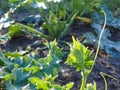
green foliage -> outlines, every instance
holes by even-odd
[[[46,42],[45,44],[48,48],[49,49],[49,53],[52,55],[56,55],[57,57],[61,59],[65,54],[67,52],[62,52],[62,49],[57,46],[58,45],[55,39],[53,42]]]
[[[71,45],[70,50],[70,54],[68,56],[66,63],[73,67],[76,67],[77,72],[78,71],[82,70],[83,72],[84,69],[88,69],[89,70],[93,64],[93,60],[91,58],[91,53],[93,53],[80,43],[78,42],[80,41],[76,41],[74,37],[72,37],[73,41],[73,45]]]
[[[36,77],[32,77],[30,78],[29,79],[29,80],[31,83],[36,85],[36,89],[38,90],[39,89],[44,90],[48,90],[49,89],[47,84],[49,83],[46,81],[44,81]]]
[[[58,71],[60,67],[59,63],[61,62],[60,58],[62,58],[63,54],[62,50],[57,46],[57,42],[56,41],[50,42],[49,47],[50,51],[47,57],[43,58],[39,58],[35,53],[36,52],[32,52],[29,54],[23,55],[20,53],[16,52],[12,53],[8,52],[4,54],[0,50],[0,64],[3,68],[2,67],[3,72],[1,73],[0,74],[0,78],[4,78],[6,81],[6,89],[11,88],[12,90],[17,89],[22,89],[22,87],[28,84],[29,84],[29,80],[33,85],[35,81],[38,85],[46,85],[47,88],[48,87],[49,87],[50,82],[52,86],[49,88],[61,88],[58,90],[61,90],[63,87],[59,85],[54,85],[53,83],[55,78],[58,74]],[[63,90],[67,90],[65,89],[66,88],[69,90],[70,86],[72,87],[71,85],[67,84]],[[53,80],[52,83],[48,80],[46,81],[49,75],[52,77],[48,78]],[[49,90],[47,89],[43,86],[44,90]],[[41,86],[37,86],[36,88],[42,87]],[[37,81],[36,80],[36,78],[40,78]],[[45,79],[45,82],[43,81],[40,80]],[[44,83],[46,83],[47,81],[47,84]],[[53,78],[54,76],[54,80]],[[41,83],[39,82],[41,81]]]
[[[48,11],[49,15],[49,18],[47,18],[48,16],[47,17],[42,9],[41,12],[41,13],[43,17],[45,22],[42,26],[43,29],[48,31],[48,33],[53,39],[55,38],[59,38],[59,37],[61,38],[66,32],[67,30],[65,29],[69,29],[69,28],[73,21],[75,17],[79,14],[82,16],[82,15],[86,13],[90,13],[92,11],[96,8],[98,8],[101,1],[102,0],[88,0],[90,1],[86,0],[87,1],[81,0],[74,0],[68,1],[64,0],[58,3],[54,2],[56,3],[52,2],[49,6],[48,4],[48,9],[50,9],[49,13]],[[71,13],[72,11],[72,14],[69,15],[69,13]],[[70,9],[67,8],[69,7]],[[63,35],[61,35],[62,33]],[[77,12],[74,12],[75,11]]]
[[[47,76],[45,76],[47,77],[42,79],[34,77],[29,78],[30,83],[34,85],[35,85],[37,90],[70,90],[73,85],[73,83],[69,83],[64,86],[60,86],[59,84],[55,84],[54,81],[54,79],[57,77],[51,77],[51,75]]]
[[[73,8],[79,11],[80,15],[82,16],[84,14],[92,12],[93,10],[99,7],[101,0],[71,0],[72,2]]]
[[[40,11],[42,15],[45,22],[42,26],[42,29],[47,31],[49,36],[51,37],[48,37],[41,33],[38,33],[36,30],[35,32],[33,31],[32,33],[36,34],[40,34],[39,36],[43,37],[47,39],[51,39],[54,40],[55,38],[59,38],[63,37],[71,25],[74,19],[77,15],[78,14],[77,12],[80,11],[78,12],[82,15],[87,12],[88,12],[88,13],[94,9],[94,8],[99,6],[101,0],[88,0],[90,1],[86,0],[85,1],[83,0],[73,0],[69,1],[65,0],[59,2],[55,2],[51,1],[51,2],[40,0],[34,0],[36,1],[28,0],[9,0],[10,5],[11,3],[11,8],[8,12],[7,14],[9,15],[14,12],[17,8],[23,5],[25,5],[25,3],[44,3],[46,5],[47,9],[48,10],[45,10],[41,8],[40,7]],[[0,21],[2,24],[0,27],[1,28],[5,26],[3,25],[7,26],[4,24],[7,24],[8,26],[12,23],[14,22],[13,20],[9,20],[8,16],[7,15],[5,20],[5,17],[3,21],[2,17]],[[13,26],[10,27],[10,35],[11,37],[15,36],[19,36],[20,34],[20,30],[19,32],[18,28],[16,24],[16,28],[14,27],[15,30],[11,30],[11,28],[13,29]],[[27,29],[26,28],[27,27],[23,27],[23,28]],[[74,11],[78,11],[76,12],[74,12]],[[49,15],[46,14],[50,13],[49,14]],[[10,24],[8,25],[8,22]],[[31,28],[27,28],[28,29],[29,29]],[[31,32],[31,30],[29,31]],[[22,27],[21,25],[20,26]]]
[[[47,57],[41,58],[37,57],[34,51],[29,54],[23,55],[20,53],[16,52],[12,53],[8,52],[4,54],[0,50],[0,62],[2,62],[1,66],[5,67],[1,70],[5,71],[0,74],[0,78],[4,78],[6,82],[6,89],[10,89],[14,90],[20,88],[18,89],[22,89],[25,85],[30,90],[38,89],[37,90],[43,89],[41,90],[53,90],[51,89],[58,90],[69,90],[72,88],[73,84],[74,83],[69,83],[63,86],[54,83],[55,78],[58,76],[58,71],[60,67],[59,62],[60,64],[61,59],[64,55],[65,54],[62,50],[62,49],[57,46],[57,43],[55,39],[53,42],[47,42],[44,44],[48,47],[49,51],[49,55],[48,53]],[[71,50],[69,55],[68,56],[66,63],[73,67],[76,67],[76,70],[79,71],[81,70],[83,79],[82,81],[82,85],[80,90],[86,89],[87,90],[96,90],[96,84],[92,85],[93,84],[86,84],[86,80],[92,65],[93,65],[93,61],[91,59],[91,51],[86,48],[73,37],[72,36],[73,41],[73,45],[71,45],[70,50]],[[85,88],[85,85],[87,86]]]
[[[47,16],[45,11],[42,9],[40,9],[40,11],[45,22],[42,26],[42,29],[47,31],[48,32],[48,36],[49,34],[53,39],[57,38],[56,39],[60,37],[61,33],[67,28],[70,26],[66,24],[69,24],[70,23],[72,14],[68,15],[67,9],[68,11],[66,4],[62,2],[56,3],[57,2],[52,2],[49,6],[48,4],[48,9],[51,9],[46,13],[49,13],[49,16]]]
[[[9,27],[9,31],[8,34],[11,38],[20,36],[22,33],[22,32],[19,26],[17,25],[12,25]]]
[[[46,21],[42,26],[43,29],[48,31],[49,35],[54,39],[59,37],[59,36],[63,31],[66,27],[67,22],[65,20],[63,21],[59,19],[61,18],[56,17],[56,15],[52,12],[50,12],[50,15],[48,20],[46,17]]]
[[[81,69],[82,81],[82,82],[80,90],[84,90],[85,88],[86,83],[87,79],[87,77],[90,73],[91,69],[94,64],[94,62],[91,58],[91,54],[92,52],[85,47],[85,46],[78,42],[80,41],[76,40],[74,39],[76,38],[72,37],[73,43],[74,44],[70,46],[70,54],[69,54],[67,59],[66,62],[67,64],[71,66],[76,68],[77,71],[80,71]]]
[[[45,44],[49,51],[49,53],[47,57],[41,58],[38,57],[35,52],[33,52],[26,54],[22,54],[19,52],[13,52],[15,53],[8,52],[3,54],[1,50],[0,51],[0,65],[3,72],[1,73],[0,74],[0,78],[5,79],[6,89],[9,90],[21,90],[25,87],[30,89],[27,90],[69,90],[73,87],[73,83],[69,83],[63,86],[59,85],[60,84],[55,84],[54,80],[58,75],[58,71],[60,67],[59,63],[60,63],[62,58],[65,54],[65,52],[63,52],[61,48],[59,48],[57,43],[55,39],[59,39],[64,36],[73,22],[76,17],[80,15],[79,19],[83,20],[84,21],[91,21],[87,18],[81,17],[85,14],[89,14],[97,8],[98,8],[101,1],[102,0],[63,0],[60,2],[55,2],[51,1],[49,2],[46,0],[8,0],[11,5],[11,9],[5,14],[7,18],[1,18],[0,21],[3,24],[0,26],[0,30],[1,28],[14,22],[15,21],[9,20],[10,18],[9,19],[10,14],[14,12],[17,8],[29,2],[34,3],[38,5],[43,4],[45,4],[46,9],[43,9],[43,6],[38,6],[39,11],[42,15],[44,22],[42,25],[42,29],[46,31],[47,35],[32,28],[28,26],[19,23],[15,23],[15,25],[11,25],[9,28],[9,33],[3,36],[0,35],[0,39],[6,41],[4,40],[8,40],[8,36],[10,38],[16,37],[21,35],[23,31],[28,31],[40,37],[46,38],[48,40],[55,40],[52,42],[46,42]],[[75,67],[77,71],[81,71],[82,78],[82,82],[80,90],[96,90],[96,85],[95,81],[93,86],[90,82],[90,84],[86,84],[87,78],[90,73],[92,68],[94,64],[94,62],[91,58],[91,56],[92,52],[73,37],[72,36],[73,43],[70,47],[70,52],[66,61],[66,63],[70,65],[71,67]]]
[[[70,1],[64,0],[60,2],[56,2],[50,1],[52,2],[43,1],[39,1],[35,0],[35,3],[39,5],[38,7],[43,18],[44,22],[44,24],[42,24],[42,30],[45,30],[46,31],[48,35],[46,35],[42,33],[37,31],[37,30],[30,28],[27,26],[21,24],[17,24],[21,27],[19,28],[24,28],[33,33],[36,34],[41,37],[45,38],[49,40],[59,39],[63,37],[67,32],[69,28],[73,22],[75,18],[79,13],[80,15],[81,16],[86,13],[90,13],[92,11],[96,8],[98,8],[99,4],[100,4],[101,0],[88,0],[90,1],[86,0],[85,1],[83,0],[72,0]],[[79,19],[84,21],[86,22],[90,22],[91,20],[86,18],[80,17],[79,18]],[[17,3],[15,2],[19,3],[21,3],[17,1],[19,0],[10,0],[11,3]],[[42,7],[46,7],[48,9],[46,10]],[[11,36],[14,36],[14,32]],[[49,12],[49,16],[48,14]],[[27,3],[27,0],[26,1]],[[44,6],[43,5],[44,3]],[[17,35],[17,32],[16,33]]]
[[[19,23],[14,24],[18,26],[21,28],[21,31],[24,30],[32,33],[38,36],[38,37],[42,37],[47,39],[48,40],[52,40],[52,38],[48,35],[46,35],[38,31],[37,30],[30,27],[26,25]]]

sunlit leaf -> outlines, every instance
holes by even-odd
[[[93,60],[91,58],[91,53],[93,53],[89,50],[83,45],[78,41],[74,39],[76,38],[72,37],[73,41],[73,45],[71,45],[70,49],[70,53],[67,58],[66,63],[73,67],[76,67],[76,70],[79,71],[84,69],[84,68],[89,70],[93,64]]]

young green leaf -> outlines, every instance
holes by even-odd
[[[89,50],[77,40],[76,41],[74,37],[72,37],[73,43],[73,45],[71,45],[70,50],[70,54],[69,54],[67,59],[66,62],[68,64],[73,67],[76,67],[76,70],[79,71],[84,69],[88,69],[88,71],[91,67],[93,63],[92,59],[91,58],[91,53],[93,53]]]

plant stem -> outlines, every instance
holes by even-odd
[[[99,50],[102,37],[106,24],[106,15],[105,11],[102,10],[103,13],[105,18],[103,27],[100,34],[98,42],[97,50],[94,58],[94,63],[91,68],[89,73],[91,73],[97,59],[98,54]]]
[[[101,72],[99,73],[101,73],[105,76],[106,76],[112,79],[117,81],[118,84],[120,81],[116,78],[108,74]]]
[[[24,25],[20,23],[15,23],[22,28],[23,28],[28,31],[38,35],[41,37],[46,38],[48,40],[52,40],[52,38],[51,37],[40,32],[35,29],[32,28],[28,26]]]
[[[108,90],[107,85],[107,81],[106,80],[103,72],[100,72],[100,74],[102,77],[104,81],[105,85],[105,90]]]
[[[65,29],[60,35],[59,38],[62,38],[66,33],[73,22],[78,13],[78,12],[77,10],[71,19],[69,23]]]
[[[107,85],[108,87],[107,81],[105,77],[106,76],[113,79],[117,81],[118,84],[119,82],[119,80],[110,75],[103,72],[100,72],[100,74],[102,77],[104,81],[105,85],[105,90],[108,90]]]
[[[87,78],[84,74],[82,77],[82,82],[80,90],[85,90],[85,87]]]

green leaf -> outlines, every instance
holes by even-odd
[[[51,42],[46,42],[45,44],[48,48],[49,50],[49,54],[53,55],[57,55],[55,56],[61,59],[66,53],[67,52],[62,51],[62,49],[57,46],[59,44],[55,41],[57,40],[55,40]]]
[[[84,15],[83,14],[92,12],[94,9],[98,8],[101,2],[101,0],[72,0],[72,2],[73,8],[77,10],[78,12],[79,10],[80,15]]]
[[[71,83],[67,83],[66,86],[65,84],[66,90],[70,90],[73,86],[74,83],[72,81]]]
[[[54,77],[50,75],[45,76],[47,77],[41,79],[36,77],[31,77],[29,78],[29,82],[34,85],[35,85],[37,90],[70,90],[72,88],[73,84],[74,83],[69,83],[63,86],[59,85],[60,84],[55,84],[54,81],[56,77],[57,76]]]
[[[31,75],[31,72],[27,72],[23,69],[21,68],[17,68],[12,70],[12,75],[13,81],[16,86],[23,85],[25,85],[27,82],[28,77]]]
[[[41,59],[41,60],[43,67],[43,72],[49,75],[52,74],[52,76],[54,76],[58,75],[58,72],[60,67],[59,63],[61,60],[54,55],[50,55],[45,58]]]
[[[72,37],[73,41],[73,45],[70,46],[70,53],[67,58],[66,63],[73,67],[76,67],[77,72],[78,71],[82,70],[83,72],[84,69],[88,69],[89,70],[93,64],[93,60],[91,58],[91,53],[93,53],[89,50],[83,45],[78,41],[74,39],[76,38]]]
[[[19,26],[17,25],[12,25],[9,27],[9,31],[8,34],[11,38],[20,36],[22,33],[22,32]]]
[[[62,33],[62,32],[65,28],[67,23],[66,22],[65,20],[58,20],[60,19],[59,16],[58,16],[51,11],[50,10],[50,15],[45,24],[43,24],[43,28],[48,30],[49,35],[54,39],[59,37],[58,36]],[[62,16],[61,15],[61,17],[62,17]]]
[[[11,24],[15,22],[15,20],[13,20],[11,17],[12,15],[11,14],[14,13],[16,9],[18,9],[21,6],[27,3],[27,2],[31,0],[9,0],[9,3],[10,3],[10,9],[0,18],[0,29],[2,29],[4,27],[5,28],[11,25]],[[8,0],[6,1],[6,0],[4,0],[5,2],[3,3],[3,5],[6,5],[6,2],[8,2]],[[9,5],[7,5],[8,7]],[[18,2],[17,2],[18,1]],[[14,2],[14,3],[13,2]],[[5,3],[5,4],[4,4]],[[7,3],[8,4],[8,3]]]
[[[11,81],[6,81],[6,90],[20,90],[22,88],[18,88],[13,85]]]
[[[39,78],[35,77],[30,77],[29,80],[32,84],[36,85],[36,89],[39,90],[49,90],[48,85],[47,86],[48,82],[46,81],[44,81]]]
[[[6,79],[7,81],[12,79],[11,76],[11,74],[6,74],[4,77],[5,81]]]
[[[55,39],[59,38],[60,34],[64,31],[67,26],[68,23],[70,22],[71,18],[70,16],[72,15],[67,15],[67,9],[68,7],[64,4],[66,3],[62,1],[59,3],[52,2],[53,5],[50,5],[50,3],[48,3],[48,8],[51,10],[48,11],[49,15],[49,19],[47,15],[45,15],[45,11],[41,10],[42,16],[45,22],[42,26],[42,29],[47,31],[50,36],[54,39]]]
[[[54,81],[58,73],[60,66],[59,64],[61,60],[60,59],[63,55],[62,49],[57,46],[57,42],[55,41],[48,43],[48,47],[50,51],[47,57],[43,58],[39,58],[36,54],[32,53],[27,54],[23,55],[22,55],[18,52],[10,53],[12,52],[6,52],[4,55],[1,50],[0,53],[0,59],[6,66],[3,67],[5,72],[0,75],[2,79],[3,77],[5,78],[7,82],[6,81],[7,86],[6,88],[8,89],[11,84],[11,86],[10,88],[13,90],[18,89],[16,90],[21,90],[23,86],[25,86],[29,83],[28,78],[34,77],[36,78],[38,78],[42,81],[38,82],[36,80],[32,79],[32,83],[31,85],[31,82],[29,87],[31,90],[35,90],[35,85],[37,84],[33,84],[34,82],[37,83],[38,83],[37,89],[41,88],[42,85],[44,89],[45,90],[50,90],[47,88],[53,89],[51,88],[55,88],[55,90],[70,90],[64,88],[70,88],[71,86],[72,85],[63,86],[65,87],[58,85],[54,84]],[[46,88],[44,87],[46,84]]]
[[[13,64],[11,62],[8,58],[6,58],[2,52],[1,48],[0,51],[0,61],[3,66],[4,64],[9,66]]]
[[[8,52],[7,52],[4,54],[6,58],[18,58],[22,55],[17,52],[12,52],[14,53]]]

